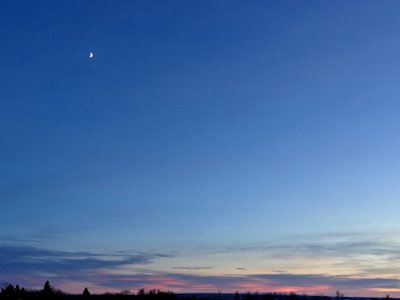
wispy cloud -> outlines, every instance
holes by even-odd
[[[355,237],[353,234],[349,236],[342,236],[342,238],[338,240],[334,235],[331,240],[327,239],[330,235],[325,236],[325,240],[316,240],[318,237],[309,236],[303,240],[281,243],[272,242],[268,243],[260,242],[256,244],[246,245],[235,245],[225,248],[217,250],[219,252],[223,252],[227,253],[232,252],[252,252],[261,251],[278,256],[289,256],[298,255],[315,257],[315,255],[322,256],[330,256],[334,255],[347,256],[355,254],[380,255],[390,255],[394,258],[400,259],[400,241],[393,239],[392,235],[385,235],[377,237],[372,235],[368,237],[361,236]]]
[[[0,274],[20,274],[21,272],[44,273],[59,273],[73,271],[77,272],[81,271],[102,269],[111,268],[116,268],[128,265],[133,265],[148,264],[161,255],[157,254],[145,254],[141,253],[129,254],[114,253],[110,254],[104,254],[85,252],[74,252],[50,250],[31,247],[5,246],[0,246]]]
[[[206,270],[213,269],[213,267],[208,267],[192,266],[184,266],[182,267],[171,267],[171,269],[180,270]]]
[[[370,276],[376,274],[387,275],[393,275],[397,273],[395,266],[400,267],[400,241],[398,238],[398,232],[385,232],[383,233],[371,233],[369,236],[361,233],[358,235],[352,233],[348,235],[344,234],[334,234],[322,236],[305,236],[301,239],[298,238],[292,241],[288,238],[286,242],[261,242],[250,244],[239,244],[210,251],[208,255],[217,255],[241,257],[246,257],[246,261],[257,260],[252,266],[264,266],[266,270],[283,269],[298,273],[307,273],[311,268],[318,273],[327,273],[343,274],[358,273]],[[241,267],[245,267],[252,270],[247,264]]]
[[[334,294],[336,290],[339,290],[347,295],[382,295],[382,291],[394,290],[400,286],[400,279],[392,278],[361,278],[349,276],[337,276],[310,274],[253,274],[237,276],[232,275],[206,276],[178,273],[139,274],[129,275],[105,274],[96,273],[88,275],[89,280],[105,290],[110,289],[129,289],[136,290],[140,288],[158,288],[166,290],[172,290],[176,292],[215,292],[219,289],[225,292],[232,292],[237,291],[244,292],[248,291],[271,292],[291,292],[317,294]]]
[[[132,250],[109,253],[79,252],[62,251],[20,246],[0,245],[0,281],[13,279],[39,286],[46,277],[51,278],[58,285],[70,291],[77,291],[70,287],[78,285],[84,281],[96,291],[115,291],[121,289],[157,288],[183,292],[195,291],[202,292],[212,292],[220,289],[227,292],[240,291],[280,292],[317,293],[333,294],[337,289],[348,295],[373,295],[382,296],[384,292],[400,296],[400,279],[397,274],[400,263],[400,244],[394,235],[350,236],[342,235],[322,238],[319,242],[311,238],[286,243],[241,245],[197,252],[188,256],[183,252],[174,252],[174,255],[154,252],[146,253]],[[220,262],[218,258],[223,258],[224,262]]]

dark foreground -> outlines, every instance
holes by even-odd
[[[128,291],[123,291],[119,293],[91,294],[87,288],[80,294],[69,294],[54,288],[47,281],[42,290],[36,290],[21,288],[17,285],[6,284],[0,291],[0,300],[115,300],[203,300],[389,300],[389,294],[383,298],[347,297],[346,297],[338,291],[335,297],[321,295],[317,296],[313,295],[298,295],[294,293],[241,293],[236,293],[232,294],[226,293],[200,293],[174,294],[173,292],[156,290],[147,290],[142,289],[135,293]]]

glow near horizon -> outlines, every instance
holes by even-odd
[[[245,292],[249,291],[270,292],[290,292],[333,295],[338,289],[347,296],[358,296],[362,295],[381,296],[383,292],[397,297],[398,291],[393,285],[399,284],[400,278],[395,272],[398,267],[397,256],[394,252],[400,245],[395,231],[366,236],[361,234],[346,236],[334,235],[332,241],[321,241],[318,236],[310,236],[302,242],[273,245],[269,244],[237,245],[231,249],[209,249],[206,253],[202,250],[185,253],[179,251],[170,256],[163,254],[149,263],[122,264],[117,267],[94,269],[88,273],[84,265],[71,275],[68,270],[64,273],[47,275],[57,287],[70,292],[80,293],[87,286],[93,292],[101,293],[108,291],[118,292],[127,289],[135,291],[141,288],[157,288],[179,292],[214,292],[219,289],[225,292]],[[22,276],[22,282],[35,283],[37,288],[41,287],[41,280]],[[117,255],[106,257],[105,261],[119,261],[125,258]],[[90,278],[88,282],[68,279],[78,275]],[[74,259],[85,258],[85,254],[78,254]],[[385,278],[395,280],[389,283],[378,278]],[[67,259],[71,254],[61,254],[59,260],[64,255]],[[118,282],[118,287],[113,287],[112,281]],[[57,256],[47,259],[51,261],[57,260]],[[46,265],[46,258],[42,259],[42,264]],[[355,287],[351,282],[353,279],[356,283]],[[42,278],[47,276],[41,273]],[[235,261],[236,267],[231,263]],[[314,243],[309,242],[313,239]]]

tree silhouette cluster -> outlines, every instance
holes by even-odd
[[[56,289],[50,285],[49,281],[46,281],[42,290],[32,290],[21,288],[17,284],[15,287],[11,284],[6,285],[1,289],[0,294],[0,300],[34,300],[39,299],[43,300],[58,299],[64,298],[66,295],[61,291]]]
[[[0,300],[338,300],[351,299],[346,297],[338,291],[335,296],[331,297],[322,295],[299,295],[295,293],[245,293],[241,294],[237,292],[234,294],[223,294],[219,292],[212,294],[176,294],[153,289],[151,290],[140,289],[137,293],[132,293],[128,290],[124,290],[119,293],[108,293],[99,295],[91,294],[87,287],[83,291],[81,295],[74,295],[68,294],[56,289],[50,285],[49,281],[46,282],[41,290],[32,290],[18,287],[19,285],[14,286],[10,284],[5,284],[0,292]],[[387,300],[389,295],[383,298],[368,298],[371,300]],[[352,298],[358,300],[361,298]]]
[[[87,287],[83,291],[81,295],[74,295],[68,294],[56,289],[51,285],[47,280],[41,290],[32,290],[21,288],[17,284],[15,287],[11,284],[5,284],[0,293],[0,300],[112,300],[116,299],[121,300],[126,300],[135,298],[135,300],[176,300],[176,295],[171,292],[166,292],[159,290],[150,290],[140,289],[137,294],[133,294],[128,290],[123,291],[115,294],[108,293],[101,295],[91,295]]]

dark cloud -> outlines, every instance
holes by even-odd
[[[84,252],[77,252],[59,251],[29,247],[7,246],[0,246],[0,274],[41,273],[39,272],[58,273],[74,271],[78,272],[80,271],[123,267],[121,266],[136,264],[149,264],[154,259],[161,256],[157,254],[103,254]]]
[[[182,266],[184,267],[171,267],[171,269],[184,270],[202,270],[213,269],[213,267],[202,267],[190,266],[186,266],[188,267]]]

